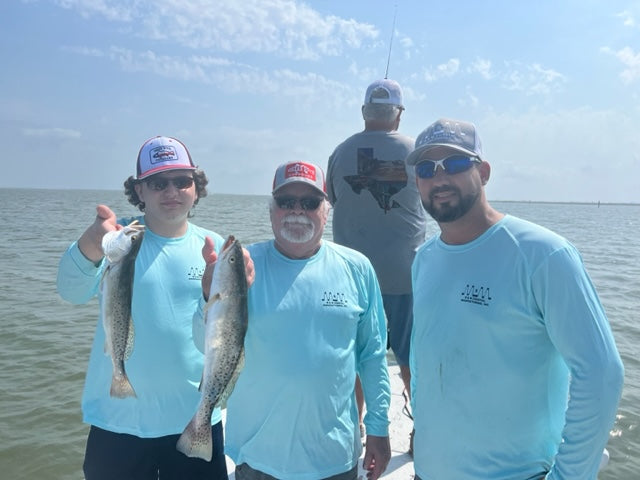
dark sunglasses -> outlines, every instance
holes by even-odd
[[[430,178],[434,177],[438,166],[441,166],[447,174],[451,175],[463,172],[469,170],[474,163],[483,163],[478,157],[474,157],[462,155],[454,155],[446,158],[435,161],[433,160],[424,160],[418,163],[415,168],[417,177],[422,178]]]
[[[180,176],[178,177],[152,177],[146,180],[147,185],[151,190],[158,191],[162,191],[166,189],[170,183],[178,190],[182,190],[190,188],[194,183],[193,177],[187,176]]]
[[[315,196],[302,197],[286,196],[278,196],[273,198],[278,208],[286,210],[294,210],[299,203],[301,209],[307,211],[315,211],[319,207],[323,200],[323,198]]]

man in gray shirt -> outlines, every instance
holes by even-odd
[[[414,169],[406,167],[405,159],[414,148],[414,139],[397,132],[403,110],[402,92],[398,83],[387,78],[372,83],[367,89],[362,110],[365,126],[364,130],[349,137],[335,149],[328,161],[327,192],[333,207],[333,238],[335,242],[357,250],[366,255],[373,264],[381,287],[388,324],[390,345],[398,363],[407,394],[410,394],[409,346],[412,322],[411,266],[416,248],[425,241],[427,219],[416,185]],[[360,396],[359,385],[356,385],[356,394]]]

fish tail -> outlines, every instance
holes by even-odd
[[[198,422],[196,416],[194,416],[181,435],[176,446],[177,450],[189,457],[198,457],[207,461],[211,461],[212,457],[213,444],[211,432],[211,425],[204,422]]]
[[[111,384],[110,395],[113,397],[122,398],[133,397],[137,397],[135,391],[126,374],[123,371],[121,375],[113,375]]]

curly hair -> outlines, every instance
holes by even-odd
[[[141,212],[145,212],[145,203],[141,201],[134,187],[145,180],[136,180],[132,175],[124,182],[125,195],[127,196],[129,203],[137,207]],[[198,203],[199,199],[207,196],[207,192],[206,187],[208,183],[208,180],[204,171],[197,169],[193,171],[193,175],[196,191],[196,198],[194,202],[194,206]],[[193,217],[191,211],[188,216]]]

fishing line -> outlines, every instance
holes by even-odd
[[[391,55],[393,39],[395,30],[395,26],[397,13],[397,3],[395,6],[393,21],[389,45],[388,57],[387,62],[384,79],[388,79],[388,73]]]

